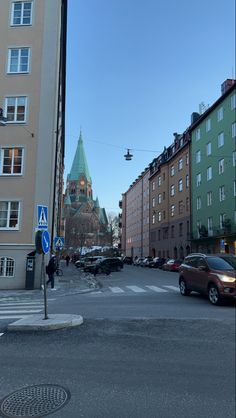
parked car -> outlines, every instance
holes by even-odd
[[[133,260],[132,257],[126,256],[123,258],[123,263],[125,264],[129,264],[129,265],[133,264]]]
[[[118,258],[105,258],[102,260],[97,260],[95,263],[85,266],[84,271],[86,272],[90,272],[94,274],[106,273],[107,274],[112,271],[120,271],[123,267],[123,262]]]
[[[236,297],[236,258],[234,255],[222,254],[205,254],[197,253],[195,254],[191,254],[186,257],[180,267],[179,280],[180,293],[184,296],[190,295],[192,291],[208,295],[209,301],[214,305],[219,305],[226,299]]]
[[[148,265],[149,268],[161,268],[165,262],[166,260],[165,258],[157,257],[155,257]]]
[[[106,257],[102,256],[94,256],[92,257],[86,257],[82,258],[79,260],[75,262],[75,266],[78,268],[82,268],[86,267],[86,266],[94,263],[98,260],[102,260]]]
[[[145,256],[144,260],[141,261],[140,264],[141,267],[148,267],[149,263],[154,259],[150,256],[146,257]]]
[[[163,264],[161,268],[166,271],[178,272],[179,270],[179,268],[182,262],[182,260],[174,259],[170,259],[168,260]]]
[[[140,266],[143,261],[144,261],[144,257],[139,257],[135,259],[133,263],[133,265],[138,266]]]

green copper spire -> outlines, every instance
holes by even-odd
[[[91,182],[91,178],[89,173],[88,166],[87,162],[83,145],[82,134],[81,130],[78,142],[76,151],[71,169],[71,170],[68,176],[68,180],[77,181],[81,176],[85,176],[86,180],[90,182]]]

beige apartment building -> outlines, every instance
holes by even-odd
[[[138,257],[143,256],[145,257],[149,255],[149,174],[150,176],[149,168],[146,168],[122,196],[122,201],[120,201],[120,207],[122,208],[121,227],[122,231],[121,236],[121,249],[123,254],[127,256]]]
[[[67,0],[42,0],[22,1],[0,0],[0,105],[7,120],[5,124],[0,122],[0,289],[25,289],[26,267],[26,256],[35,251],[35,234],[38,228],[38,205],[45,205],[48,209],[47,219],[48,231],[51,236],[51,248],[55,236],[60,235],[60,220],[63,179],[65,99],[66,30],[67,8]],[[41,255],[35,254],[35,269],[34,288],[40,287]]]
[[[153,257],[176,258],[182,258],[190,252],[190,174],[189,166],[190,144],[190,137],[187,130],[183,135],[174,134],[175,138],[174,142],[159,155],[150,165],[150,252]]]

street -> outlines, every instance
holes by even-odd
[[[129,266],[125,266],[123,272],[115,272],[109,277],[99,277],[102,287],[94,292],[57,297],[56,290],[49,299],[49,313],[70,313],[81,314],[84,318],[84,324],[77,328],[43,333],[7,333],[5,326],[12,318],[0,321],[3,334],[0,338],[1,380],[0,397],[1,399],[15,391],[28,386],[44,384],[58,385],[67,388],[71,396],[67,404],[51,416],[76,418],[80,417],[93,418],[155,418],[184,417],[233,418],[235,414],[235,312],[233,302],[221,307],[212,306],[206,298],[196,294],[189,297],[182,297],[178,291],[178,274]],[[31,300],[31,303],[39,304],[39,300]]]

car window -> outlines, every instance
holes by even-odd
[[[231,256],[223,257],[222,255],[222,259],[228,263],[235,269],[236,269],[236,258],[235,256]]]
[[[218,257],[208,257],[207,260],[207,262],[209,266],[211,269],[222,270],[234,270],[233,266],[231,265],[222,258]]]
[[[202,266],[200,267],[208,267],[206,262],[204,258],[203,257],[199,257],[196,261],[196,266],[198,267]]]

